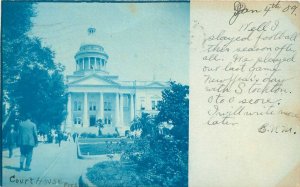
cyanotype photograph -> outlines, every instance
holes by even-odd
[[[180,187],[188,186],[189,126],[189,50],[190,6],[188,2],[73,2],[41,2],[3,1],[1,7],[1,83],[2,121],[2,187],[28,187],[92,187],[96,186],[105,187],[149,186]]]

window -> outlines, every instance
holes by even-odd
[[[153,99],[151,102],[151,108],[152,110],[156,110],[156,103]]]
[[[104,103],[104,111],[111,111],[112,109],[111,102],[107,101],[105,102]]]
[[[96,103],[94,102],[89,102],[89,110],[92,111],[96,111]]]
[[[74,120],[74,124],[76,125],[80,125],[82,122],[81,117],[75,117]]]
[[[81,111],[81,102],[79,100],[78,105],[78,111]]]
[[[141,110],[145,110],[145,100],[143,99],[141,99]]]
[[[104,119],[104,124],[112,124],[112,121],[111,116],[106,116]]]
[[[77,101],[74,101],[74,109],[72,110],[77,111],[77,106],[78,108]]]
[[[81,102],[79,101],[74,101],[74,111],[81,111]]]

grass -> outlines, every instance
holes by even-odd
[[[150,184],[146,184],[143,180],[143,174],[141,173],[136,172],[136,166],[132,165],[125,165],[120,162],[114,161],[105,161],[107,162],[102,162],[95,165],[91,168],[89,170],[88,168],[87,177],[91,182],[97,186],[114,187],[134,187],[138,186],[143,187],[149,186],[154,187],[159,185]]]
[[[113,144],[108,146],[108,145],[104,143],[100,143],[98,144],[80,144],[79,147],[82,155],[97,155],[108,154],[121,153],[121,150],[119,148],[117,143],[113,143]]]
[[[79,139],[78,144],[79,142],[79,147],[82,155],[94,155],[113,154],[117,154],[121,153],[124,148],[126,148],[125,146],[127,146],[133,143],[132,140],[127,139],[113,138],[86,138],[82,139]],[[122,145],[119,143],[121,140],[126,142],[126,144],[124,145],[123,143]]]
[[[104,142],[108,141],[108,142],[112,141],[113,142],[117,142],[121,140],[129,141],[127,140],[129,139],[119,138],[79,138],[78,142],[81,143],[97,143]]]

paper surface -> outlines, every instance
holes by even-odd
[[[223,187],[247,186],[251,187],[258,186],[300,186],[300,174],[299,170],[300,158],[300,58],[299,50],[300,16],[299,2],[233,2],[208,2],[192,1],[190,23],[191,30],[190,65],[190,84],[191,88],[190,119],[189,186]]]
[[[186,2],[171,2],[155,3],[143,1],[143,3],[105,3],[97,1],[93,3],[63,3],[57,2],[39,3],[39,12],[33,34],[41,38],[57,52],[57,57],[64,59],[70,75],[75,69],[74,56],[84,38],[81,29],[96,24],[102,33],[99,39],[111,52],[112,70],[131,80],[148,78],[159,79],[178,79],[190,86],[189,151],[189,187],[300,187],[300,36],[300,2],[262,1],[210,1],[191,0],[189,9]],[[32,186],[31,182],[35,180],[35,186],[79,186],[79,178],[85,170],[100,161],[111,159],[105,156],[97,160],[78,160],[76,142],[63,142],[61,150],[54,140],[53,144],[41,144],[35,150],[31,172],[19,172],[19,150],[15,149],[15,157],[8,159],[8,150],[2,151],[2,160],[3,186]],[[190,56],[188,52],[188,25],[190,25]],[[189,65],[189,82],[186,74]]]

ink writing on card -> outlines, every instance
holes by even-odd
[[[190,61],[191,87],[190,144],[190,186],[294,186],[299,183],[300,153],[299,147],[300,137],[300,86],[299,66],[300,58],[300,19],[299,2],[267,1],[234,1],[202,2],[195,1],[191,13],[191,36]]]
[[[295,12],[298,7],[293,4],[283,4],[279,2],[264,5],[264,9],[247,6],[247,2],[243,2],[235,1],[232,7],[233,12],[229,20],[227,29],[217,28],[211,33],[205,33],[205,27],[203,36],[201,56],[203,78],[208,105],[207,114],[208,116],[206,124],[212,126],[235,126],[242,125],[243,118],[248,118],[267,117],[257,128],[257,133],[296,134],[296,129],[286,124],[270,124],[267,118],[273,118],[276,116],[283,116],[295,119],[300,120],[298,112],[287,108],[282,109],[281,105],[287,102],[285,98],[293,95],[293,91],[291,85],[296,77],[285,72],[296,65],[297,45],[299,41],[299,33],[295,30],[285,28],[285,23],[276,17],[271,18],[275,11],[295,16]],[[260,19],[251,19],[252,16]]]

